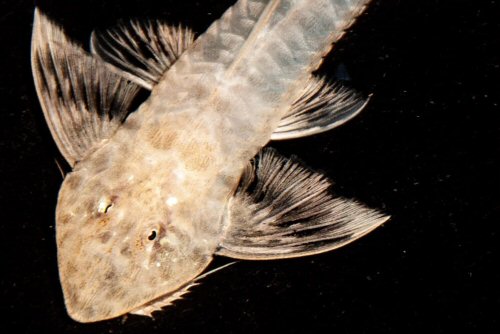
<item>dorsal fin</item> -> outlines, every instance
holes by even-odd
[[[92,57],[80,47],[70,42],[63,30],[36,8],[33,29],[31,63],[37,92],[47,122],[53,137],[60,151],[71,166],[86,156],[90,151],[98,146],[103,140],[111,137],[126,117],[132,102],[140,88],[112,71],[101,61]]]
[[[302,137],[316,134],[330,130],[348,121],[360,113],[365,107],[369,101],[369,97],[364,97],[354,90],[346,87],[339,83],[331,83],[323,79],[311,76],[305,87],[304,92],[300,98],[294,102],[287,114],[281,120],[277,128],[272,135],[271,140],[278,140]]]
[[[227,229],[217,254],[239,259],[265,260],[296,257],[320,253],[341,247],[361,237],[387,221],[388,217],[355,201],[333,196],[329,191],[331,183],[322,175],[308,170],[292,160],[281,157],[273,149],[265,149],[256,158],[243,174],[239,187],[230,202],[225,216]]]
[[[156,20],[149,21],[132,21],[102,32],[92,32],[91,45],[92,52],[100,58],[127,73],[127,78],[147,89],[151,90],[173,63],[179,58],[181,54],[193,44],[195,38],[193,32],[189,29],[181,26],[175,27],[167,25]]]

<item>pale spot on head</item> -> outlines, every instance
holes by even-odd
[[[183,169],[177,168],[176,170],[175,168],[173,172],[175,176],[179,181],[184,181],[186,177],[185,172]]]
[[[178,202],[178,201],[177,197],[174,197],[172,196],[167,198],[166,203],[169,207],[175,206]]]

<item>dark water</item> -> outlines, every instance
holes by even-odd
[[[29,61],[29,52],[33,6],[32,1],[0,1],[0,98],[0,164],[1,246],[0,304],[1,326],[15,333],[182,333],[190,332],[245,333],[273,330],[288,333],[319,332],[346,333],[449,333],[457,329],[487,333],[499,333],[500,290],[499,284],[500,164],[500,86],[500,30],[498,1],[414,1],[376,0],[327,60],[321,71],[332,77],[340,66],[343,76],[346,69],[355,87],[375,95],[363,114],[339,129],[313,137],[270,144],[286,155],[296,154],[311,167],[325,172],[336,182],[336,192],[383,209],[394,217],[389,223],[361,240],[335,252],[301,259],[266,262],[242,262],[208,278],[176,305],[157,315],[155,320],[133,316],[87,325],[75,323],[66,314],[58,280],[54,234],[54,208],[61,177],[55,162],[60,157],[45,125],[32,82]],[[185,24],[201,32],[230,5],[232,1],[150,0],[134,1],[42,1],[48,13],[65,25],[73,38],[86,42],[93,27],[105,27],[122,17],[152,17]]]

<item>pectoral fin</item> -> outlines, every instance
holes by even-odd
[[[330,83],[323,79],[311,77],[308,82],[302,96],[294,103],[289,111],[281,121],[271,137],[272,140],[281,140],[302,137],[316,134],[330,130],[346,122],[354,117],[361,112],[368,103],[369,97],[364,97],[357,92],[338,83]]]
[[[84,157],[103,140],[113,135],[127,115],[134,98],[139,91],[140,87],[116,74],[104,63],[94,58],[78,46],[70,41],[62,29],[36,9],[34,22],[32,42],[32,68],[37,92],[47,122],[57,146],[67,161],[72,166]]]
[[[132,21],[126,24],[122,24],[113,29],[102,32],[93,32],[91,40],[92,52],[100,58],[126,73],[126,78],[131,80],[145,88],[151,90],[154,85],[158,83],[161,77],[180,56],[195,40],[194,34],[189,28],[169,26],[158,21]]]
[[[159,297],[137,308],[130,311],[129,313],[137,315],[146,316],[152,317],[153,312],[158,311],[165,307],[172,305],[174,301],[180,299],[189,292],[191,288],[196,286],[200,284],[199,281],[204,278],[237,262],[232,262],[209,271],[197,277],[191,281],[185,284],[176,290],[169,293],[165,295]]]
[[[245,172],[241,180],[240,185],[230,203],[225,216],[227,229],[218,254],[234,258],[258,260],[288,258],[310,255],[333,250],[354,241],[384,223],[389,217],[352,200],[333,196],[329,191],[331,184],[323,175],[310,171],[292,160],[281,157],[272,150],[268,149],[260,153]]]

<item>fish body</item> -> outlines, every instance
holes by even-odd
[[[65,178],[59,194],[56,215],[56,229],[59,271],[68,313],[77,321],[89,322],[112,318],[127,313],[148,315],[178,298],[201,277],[214,255],[257,260],[296,257],[328,251],[355,240],[386,221],[387,217],[356,202],[330,195],[328,179],[264,147],[271,140],[294,138],[325,131],[341,124],[356,115],[367,102],[360,95],[312,76],[322,59],[369,2],[365,0],[240,0],[195,41],[188,29],[169,27],[158,22],[135,22],[112,31],[93,34],[91,55],[69,40],[62,29],[36,9],[32,48],[32,64],[38,94],[50,129],[59,148],[73,169]],[[152,91],[149,97],[136,111],[129,110],[132,100],[141,87]],[[136,46],[144,43],[150,51],[149,58]],[[142,61],[142,66],[131,65],[130,58]]]

